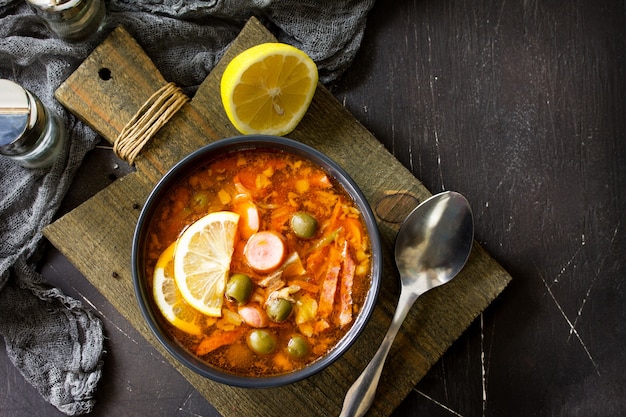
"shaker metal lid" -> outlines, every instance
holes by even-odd
[[[45,126],[44,115],[45,111],[39,100],[19,85],[9,80],[0,79],[0,153],[7,155],[14,155],[22,153],[30,149],[38,140]]]

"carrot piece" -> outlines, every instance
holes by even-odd
[[[330,328],[330,324],[325,320],[321,319],[314,323],[313,330],[314,334],[318,334],[329,328]],[[328,349],[327,348],[322,351],[327,351]]]
[[[362,239],[361,228],[359,220],[351,217],[347,217],[344,221],[344,224],[346,229],[346,233],[349,238],[352,242],[354,246],[360,248],[362,244]]]
[[[246,190],[252,191],[256,189],[256,185],[257,173],[249,169],[240,170],[236,177]]]
[[[249,238],[244,249],[244,256],[251,267],[260,272],[269,272],[276,269],[282,264],[286,254],[286,247],[284,238],[280,235],[271,231],[262,231],[256,233]]]
[[[342,256],[343,260],[339,292],[339,313],[337,319],[339,326],[343,327],[352,321],[352,304],[353,306],[352,291],[356,267],[356,263],[350,250],[348,241],[345,241],[342,250]]]
[[[275,355],[273,359],[274,365],[276,368],[286,372],[292,371],[294,367],[294,365],[289,359],[284,352],[280,352]]]
[[[289,205],[284,205],[272,211],[271,216],[271,226],[272,230],[282,230],[285,226],[288,221],[296,210],[297,209]]]
[[[234,343],[238,338],[242,336],[246,329],[238,328],[231,331],[215,331],[203,339],[196,348],[195,351],[198,356],[203,356],[223,346]]]
[[[340,215],[342,211],[342,199],[338,198],[337,202],[334,207],[329,220],[329,225],[332,229],[336,229],[337,227],[337,222]]]
[[[254,233],[258,232],[260,225],[260,219],[257,207],[252,200],[242,198],[234,204],[233,211],[240,215],[239,230],[240,234],[243,239],[249,239]]]
[[[318,312],[319,318],[327,318],[332,313],[339,275],[341,267],[341,253],[335,246],[331,246],[329,252],[329,260],[325,278],[321,286]]]
[[[323,274],[325,270],[326,259],[326,253],[327,251],[323,249],[311,252],[306,259],[306,269],[315,279],[316,283],[321,283],[323,279]]]

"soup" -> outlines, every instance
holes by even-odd
[[[311,161],[287,152],[255,149],[233,152],[194,171],[172,189],[158,207],[150,224],[146,253],[147,277],[155,277],[155,265],[163,253],[173,248],[185,230],[210,213],[237,213],[237,235],[233,245],[228,274],[217,314],[207,315],[197,312],[192,331],[164,321],[169,332],[179,343],[206,363],[234,374],[253,377],[284,374],[301,368],[315,361],[332,349],[351,327],[365,299],[371,280],[371,245],[361,213],[349,196],[335,180]]]

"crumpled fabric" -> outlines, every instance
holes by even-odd
[[[16,82],[35,94],[52,111],[62,117],[68,136],[67,143],[61,155],[50,168],[26,169],[0,155],[0,333],[4,338],[11,361],[46,400],[68,416],[89,413],[94,407],[96,390],[103,364],[104,348],[103,326],[98,317],[78,301],[47,285],[36,269],[43,243],[42,229],[52,221],[85,154],[100,141],[95,133],[63,108],[54,98],[54,92],[114,27],[122,24],[139,43],[166,79],[182,87],[187,95],[192,95],[251,16],[255,16],[273,32],[279,41],[291,44],[305,51],[317,63],[321,82],[327,83],[339,77],[352,61],[361,43],[367,15],[375,0],[336,0],[327,4],[314,0],[216,0],[194,1],[172,0],[112,0],[106,2],[107,18],[101,31],[83,42],[67,43],[53,35],[23,0],[0,0],[0,77]]]

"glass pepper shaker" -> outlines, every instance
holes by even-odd
[[[37,97],[19,85],[9,80],[0,79],[0,155],[14,160],[21,165],[27,168],[42,168],[50,166],[60,154],[66,139],[66,131],[58,116],[45,107]]]
[[[106,13],[104,0],[26,0],[35,13],[42,18],[51,31],[55,33],[61,38],[70,42],[81,41],[99,30],[104,20]]]

